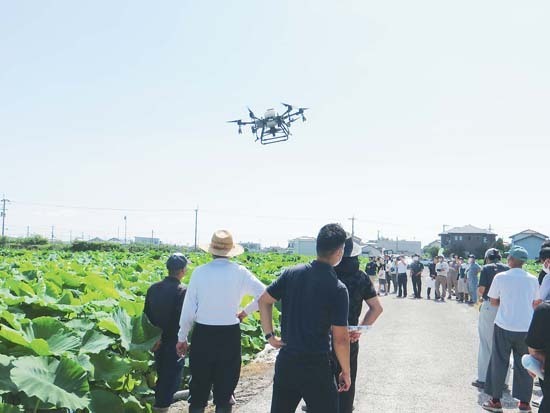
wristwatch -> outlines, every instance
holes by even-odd
[[[272,334],[274,333],[270,333],[265,335],[265,340],[268,340],[276,335]]]

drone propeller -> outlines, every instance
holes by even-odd
[[[254,114],[251,109],[247,107],[249,114],[250,118],[254,120],[258,119],[257,118]]]
[[[281,103],[282,105],[286,107],[286,111],[284,112],[282,116],[286,116],[288,114],[292,112],[293,108],[293,106],[289,104],[282,102]]]

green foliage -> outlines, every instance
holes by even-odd
[[[430,258],[432,259],[439,255],[439,249],[441,249],[437,246],[431,246],[433,247],[424,248],[423,252],[426,255]]]
[[[106,251],[79,251],[40,249],[0,249],[0,406],[0,413],[32,411],[38,406],[42,409],[65,408],[81,413],[110,412],[150,412],[152,388],[155,380],[151,347],[159,338],[159,332],[142,313],[145,295],[150,285],[166,276],[165,261],[174,248],[165,247],[157,249],[117,249]],[[309,260],[305,257],[274,254],[244,254],[236,260],[247,267],[267,285],[287,267]],[[255,313],[241,324],[243,361],[247,362],[265,346],[260,324],[259,314]],[[193,263],[184,282],[188,282],[195,267],[206,263],[212,259],[205,253],[191,253],[190,258]],[[279,325],[279,312],[274,310],[275,326]],[[246,305],[252,298],[246,298],[242,304]]]

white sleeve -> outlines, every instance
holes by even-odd
[[[178,339],[181,342],[187,341],[189,333],[192,327],[196,317],[198,306],[196,281],[196,277],[192,277],[188,287],[186,293],[183,306],[180,317]]]
[[[265,285],[261,282],[248,270],[244,269],[245,273],[244,277],[245,277],[243,284],[243,295],[249,295],[254,298],[252,302],[248,304],[244,310],[248,315],[258,310],[258,300],[265,290]]]
[[[491,286],[488,293],[488,297],[494,299],[499,299],[500,297],[499,277],[495,276],[491,284]]]
[[[550,300],[550,277],[547,273],[543,279],[543,281],[540,287],[538,299],[542,299],[542,300],[546,301]]]

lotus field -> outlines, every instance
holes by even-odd
[[[0,250],[0,413],[33,412],[52,410],[95,413],[150,412],[154,384],[156,379],[151,348],[161,333],[142,315],[145,294],[151,284],[162,279],[167,274],[164,266],[168,253],[153,250],[142,252],[80,252],[45,250],[8,250]],[[269,284],[280,272],[282,268],[308,260],[303,257],[272,254],[245,254],[238,259],[258,276],[265,284]],[[264,341],[259,322],[259,317],[256,313],[241,324],[244,362],[249,361],[252,356],[263,349]],[[208,261],[208,255],[196,253],[190,255],[192,263],[186,283],[194,267]]]

